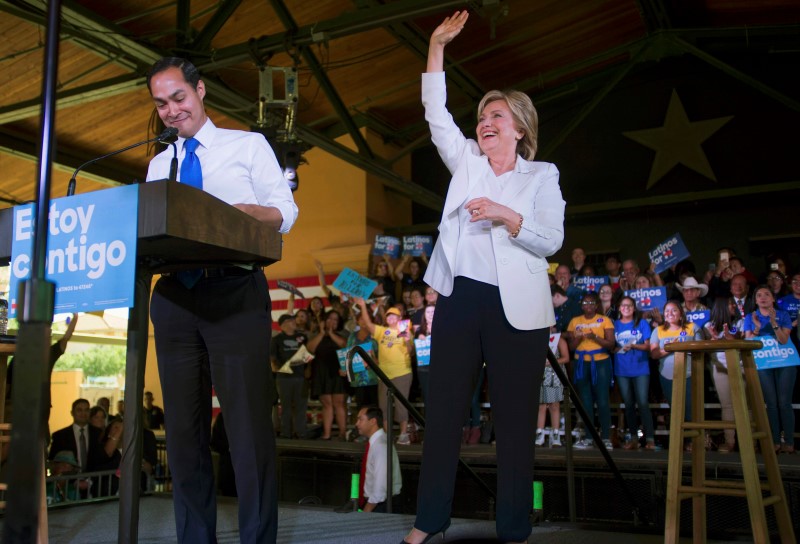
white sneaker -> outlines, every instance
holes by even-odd
[[[544,430],[542,429],[537,429],[536,433],[535,446],[543,446],[545,441],[546,436]]]
[[[603,439],[603,443],[606,449],[609,450],[614,450],[613,445],[610,439]]]
[[[550,447],[561,447],[562,445],[560,433],[558,429],[552,429],[550,433]]]
[[[577,449],[581,449],[581,450],[593,448],[593,444],[592,440],[588,439],[583,439],[576,442],[575,441],[574,448]]]
[[[411,443],[410,438],[408,433],[401,433],[398,438],[397,440],[397,444],[400,445],[410,445]]]

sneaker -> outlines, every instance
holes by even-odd
[[[535,445],[538,446],[543,446],[545,441],[545,434],[543,429],[537,429],[536,434]]]
[[[552,429],[550,435],[550,447],[561,447],[562,445],[560,433],[558,429]]]
[[[605,447],[607,450],[611,450],[615,448],[614,447],[612,441],[609,439],[603,439],[603,443]]]
[[[589,449],[593,448],[593,444],[592,440],[588,439],[583,439],[576,442],[575,441],[574,448],[576,449],[580,449],[582,450]]]
[[[400,445],[410,445],[411,443],[408,433],[401,433],[398,438],[397,440],[397,444]]]

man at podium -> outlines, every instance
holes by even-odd
[[[210,452],[211,392],[212,383],[224,411],[239,499],[239,530],[242,543],[275,543],[278,517],[274,435],[271,417],[273,383],[269,361],[271,306],[266,279],[260,267],[234,265],[177,272],[161,276],[154,289],[150,308],[163,393],[168,457],[172,475],[174,505],[178,542],[193,543],[216,543],[216,499]],[[177,148],[180,165],[178,180],[207,192],[286,234],[299,213],[274,153],[262,134],[217,128],[207,116],[203,102],[206,90],[196,67],[186,60],[172,57],[158,60],[147,74],[147,84],[158,114],[165,126],[178,128]],[[173,152],[171,147],[151,160],[147,181],[168,178]]]

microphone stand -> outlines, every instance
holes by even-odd
[[[173,141],[168,143],[173,147],[174,156],[171,160],[169,173],[168,180],[171,181],[177,181],[178,158],[177,157],[177,144]]]
[[[170,126],[154,138],[139,142],[126,147],[87,161],[79,166],[74,172],[69,182],[66,196],[73,196],[76,188],[76,175],[85,167],[101,160],[121,153],[146,144],[155,142],[170,143],[175,147],[175,153],[177,157],[177,146],[173,143],[175,138],[177,137],[178,129]],[[177,159],[178,158],[174,158],[175,167],[177,170]]]

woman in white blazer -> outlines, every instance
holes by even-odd
[[[484,361],[487,365],[493,422],[497,440],[498,478],[497,537],[504,542],[522,542],[528,539],[538,394],[542,377],[550,326],[555,323],[545,259],[560,249],[563,241],[564,205],[558,182],[559,172],[553,164],[532,161],[537,145],[537,114],[528,96],[520,92],[491,91],[481,100],[475,140],[465,138],[446,109],[446,89],[443,68],[444,48],[462,29],[469,15],[465,10],[449,17],[432,33],[426,73],[422,74],[422,97],[434,144],[452,174],[436,244],[424,280],[440,293],[433,328],[430,373],[430,398],[426,400],[427,420],[415,526],[402,542],[416,544],[427,542],[449,527],[461,431],[478,372]]]

